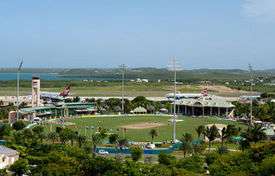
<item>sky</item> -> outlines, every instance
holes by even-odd
[[[249,62],[257,69],[266,69],[275,68],[275,0],[140,0],[136,1],[130,0],[47,0],[41,1],[35,0],[1,0],[0,5],[0,67],[16,67],[23,57],[25,67],[66,68],[109,67],[117,67],[123,63],[130,67],[166,67],[173,56],[175,56],[183,69],[206,68],[239,68],[246,69]]]

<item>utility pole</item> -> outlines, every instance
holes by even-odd
[[[170,69],[170,70],[174,72],[174,94],[173,109],[173,120],[172,118],[173,126],[173,141],[175,144],[176,140],[176,121],[177,117],[176,110],[176,92],[177,88],[176,90],[177,78],[177,71],[180,70],[179,65],[177,62],[176,58],[173,58],[171,62]]]
[[[250,102],[250,124],[252,127],[253,123],[253,100],[252,96],[253,86],[253,71],[252,66],[250,63],[248,67],[249,68],[250,80],[250,95],[251,93]]]
[[[19,101],[20,91],[19,93],[20,89],[19,91],[20,81],[20,74],[22,67],[23,63],[23,59],[22,59],[18,67],[17,72],[17,84],[16,93],[17,91],[16,98],[16,108],[17,106],[16,115],[16,120],[20,119],[19,118]]]
[[[124,89],[125,85],[125,76],[126,68],[125,64],[123,64],[120,66],[121,70],[122,81],[121,84],[121,94],[122,96],[121,105],[122,103],[121,108],[122,114],[125,114],[125,106],[124,108],[125,103],[124,99],[125,87]]]

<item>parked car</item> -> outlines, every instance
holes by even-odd
[[[34,117],[32,121],[32,123],[36,123],[39,124],[42,120],[42,119],[38,117]]]
[[[98,154],[103,155],[108,155],[109,153],[109,152],[104,150],[100,150],[99,149]]]

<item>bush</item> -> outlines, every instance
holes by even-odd
[[[227,147],[226,146],[222,146],[218,148],[218,153],[221,154],[225,154],[229,152]]]
[[[275,172],[275,156],[271,157],[269,157],[264,159],[260,165],[257,170],[258,175],[264,176],[268,176],[274,174]]]
[[[176,166],[178,167],[176,168],[183,168],[187,170],[188,171],[190,171],[198,173],[203,173],[204,171],[203,165],[204,163],[204,159],[201,157],[197,155],[192,155],[194,156],[189,157],[179,160]]]
[[[11,131],[11,128],[9,124],[3,124],[1,125],[0,126],[0,139],[1,139],[5,136],[9,136]]]
[[[251,157],[254,161],[259,162],[261,162],[264,158],[268,156],[272,156],[275,155],[275,142],[267,142],[265,143],[261,143],[255,144],[251,146]]]
[[[213,153],[208,153],[206,156],[205,161],[207,164],[208,165],[209,165],[215,162],[219,156],[219,154],[215,152],[211,152]]]
[[[16,174],[17,175],[22,175],[26,173],[27,173],[27,172],[29,168],[28,164],[28,160],[24,159],[20,159],[16,161],[10,168],[10,170]]]
[[[243,173],[240,175],[249,175],[255,171],[255,166],[253,162],[249,157],[249,155],[248,153],[240,152],[241,153],[237,152],[233,153],[230,153],[222,155],[213,162],[209,167],[210,174],[214,176],[226,175],[230,175],[233,173]]]
[[[131,147],[130,150],[132,159],[134,160],[132,161],[137,161],[141,158],[143,150],[139,147]]]
[[[174,156],[161,152],[158,157],[158,160],[159,164],[167,165],[171,165],[171,164],[175,163],[176,158]]]
[[[26,126],[25,122],[24,122],[21,120],[17,121],[12,125],[12,128],[16,130],[16,131],[24,129]]]

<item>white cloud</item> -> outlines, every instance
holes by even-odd
[[[244,0],[244,2],[242,6],[243,13],[248,17],[252,17],[256,18],[260,20],[267,21],[274,21],[275,23],[275,0]]]

